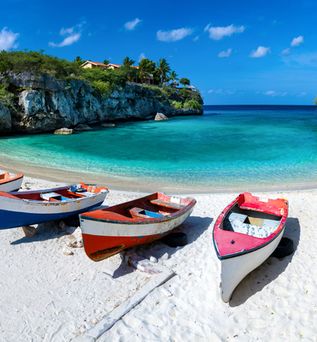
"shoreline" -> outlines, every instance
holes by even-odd
[[[248,191],[251,192],[288,192],[306,190],[317,190],[317,182],[313,180],[309,182],[300,182],[266,185],[268,184],[260,184],[254,185],[255,181],[245,184],[228,185],[223,187],[216,185],[207,185],[203,187],[198,185],[178,184],[171,182],[166,182],[159,180],[155,180],[147,178],[143,179],[143,184],[141,178],[120,176],[116,177],[112,176],[105,176],[91,172],[84,172],[65,170],[56,168],[46,167],[16,161],[6,157],[1,157],[0,164],[0,169],[5,169],[14,172],[22,172],[27,177],[42,179],[55,182],[72,183],[83,181],[87,183],[94,183],[106,186],[114,190],[121,191],[146,193],[159,191],[166,192],[172,192],[176,194],[225,194]]]

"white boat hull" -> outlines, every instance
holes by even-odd
[[[233,292],[240,282],[252,271],[262,264],[274,251],[277,247],[280,242],[284,232],[285,226],[280,233],[276,238],[266,245],[252,252],[230,258],[222,259],[221,262],[221,285],[220,283],[222,301],[229,302]]]
[[[91,220],[81,216],[80,221],[81,229],[83,234],[90,235],[108,237],[138,237],[153,236],[166,233],[172,230],[182,224],[190,215],[193,209],[192,209],[177,217],[174,219],[153,223],[135,224],[131,223],[127,224],[123,223]]]

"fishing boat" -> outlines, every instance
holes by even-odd
[[[234,290],[244,277],[264,262],[273,252],[277,247],[283,235],[288,214],[288,202],[284,199],[269,199],[263,200],[254,196],[250,193],[242,193],[231,203],[223,210],[215,223],[213,231],[213,241],[217,255],[221,262],[221,295],[224,302],[228,302],[230,299]]]
[[[76,185],[67,186],[51,189],[31,191],[15,192],[8,193],[4,192],[0,192],[0,229],[6,229],[40,223],[53,220],[60,220],[95,208],[101,205],[105,199],[108,192],[108,188],[81,183]]]
[[[81,214],[80,221],[85,251],[89,258],[95,261],[99,261],[109,257],[122,251],[127,248],[143,244],[149,243],[166,235],[184,222],[191,213],[197,200],[190,198],[183,198],[172,196],[168,196],[162,193],[153,193],[151,195],[103,209]]]
[[[0,191],[8,192],[15,191],[19,190],[22,184],[24,175],[21,173],[15,174],[8,172],[0,170]]]

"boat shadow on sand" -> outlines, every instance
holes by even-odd
[[[232,307],[239,306],[248,300],[252,296],[256,293],[260,291],[266,286],[277,278],[280,274],[284,272],[288,265],[291,261],[296,251],[300,238],[300,226],[299,222],[297,218],[288,218],[287,220],[285,229],[283,237],[287,237],[293,240],[294,252],[290,255],[280,259],[273,257],[269,257],[265,262],[243,279],[234,292],[232,298],[228,304]]]
[[[75,231],[77,227],[71,226],[65,226],[65,228],[64,229],[60,228],[59,221],[49,221],[51,222],[47,222],[39,224],[37,226],[35,235],[31,237],[28,237],[24,236],[10,243],[12,245],[17,245],[27,243],[39,242],[53,239],[57,239],[62,237],[66,235],[70,235]],[[19,228],[22,232],[22,228],[23,227]]]
[[[170,247],[168,246],[160,240],[157,240],[150,244],[139,246],[131,249],[139,256],[141,256],[148,260],[151,256],[157,259],[163,258],[169,258],[176,252],[197,240],[209,227],[212,223],[213,219],[209,217],[190,216],[180,227],[175,230],[185,233],[187,236],[187,244],[182,247]],[[121,262],[120,266],[115,270],[113,274],[113,278],[118,278],[136,270],[125,263],[127,262]]]

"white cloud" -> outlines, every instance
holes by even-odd
[[[147,58],[146,57],[144,53],[142,52],[139,56],[139,62],[143,59]]]
[[[227,48],[229,49],[221,51],[218,53],[218,57],[221,58],[225,58],[230,57],[232,53],[232,49],[231,48]]]
[[[281,54],[284,56],[285,56],[289,55],[291,51],[290,48],[286,48],[282,50]]]
[[[245,31],[245,27],[243,26],[235,26],[232,24],[228,26],[222,27],[213,27],[209,24],[205,27],[204,31],[209,33],[209,38],[215,40],[220,40],[224,38],[225,37],[230,36],[236,33],[241,33]]]
[[[17,42],[16,42],[19,35],[19,33],[15,33],[9,30],[5,27],[0,31],[0,50],[9,50],[17,47]]]
[[[304,38],[301,34],[300,36],[293,38],[291,42],[291,46],[294,47],[301,45],[304,42]]]
[[[142,20],[138,18],[136,18],[132,20],[125,23],[124,26],[125,29],[130,31],[135,29],[138,25],[139,24],[140,24]]]
[[[250,57],[255,58],[260,58],[265,56],[270,52],[270,48],[269,47],[259,46],[257,46],[259,47],[255,50],[251,52]]]
[[[274,97],[278,96],[282,96],[282,97],[287,95],[287,92],[283,91],[284,92],[278,92],[273,90],[269,90],[265,92],[264,91],[264,95]]]
[[[168,31],[163,31],[161,30],[157,31],[157,38],[159,41],[168,42],[172,42],[181,40],[188,36],[192,34],[193,30],[189,28],[178,28],[180,29],[175,29]]]
[[[67,28],[61,28],[59,33],[61,36],[65,36],[65,38],[59,43],[49,42],[49,46],[54,47],[62,47],[69,46],[73,44],[78,41],[81,37],[81,32],[82,26],[86,23],[84,22],[81,23],[75,26]]]
[[[199,36],[198,35],[194,37],[193,40],[195,42],[197,42],[199,40]]]
[[[264,93],[264,94],[268,96],[273,96],[273,97],[277,95],[276,91],[272,90],[269,90]]]
[[[219,88],[215,89],[210,89],[206,92],[209,94],[222,95],[233,95],[237,92],[235,90],[231,90]]]
[[[317,51],[315,52],[309,52],[305,53],[286,56],[283,58],[284,62],[289,65],[295,65],[302,66],[317,67]]]

